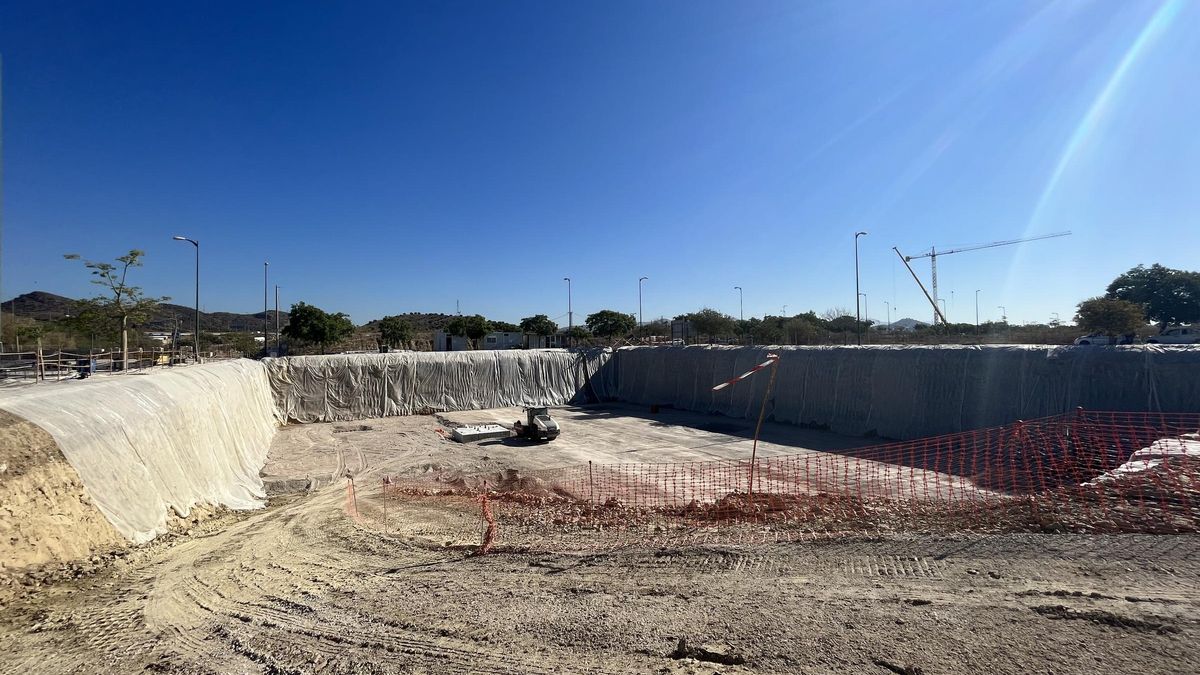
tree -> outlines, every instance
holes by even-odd
[[[121,333],[123,369],[128,369],[128,328],[130,322],[139,323],[147,319],[159,303],[171,299],[167,297],[156,298],[144,296],[141,287],[131,286],[126,282],[130,268],[143,266],[144,251],[132,249],[125,255],[116,258],[116,264],[82,259],[79,254],[65,254],[64,258],[70,260],[81,260],[96,278],[91,281],[107,290],[92,300],[84,301],[84,311],[119,323]]]
[[[343,313],[330,314],[314,306],[300,302],[292,306],[289,316],[289,323],[282,331],[283,335],[291,340],[319,345],[321,353],[325,353],[326,347],[347,337],[354,332],[354,326],[347,315]]]
[[[379,321],[380,336],[379,341],[381,345],[393,346],[409,343],[413,338],[414,331],[412,325],[406,320],[398,316],[386,316]]]
[[[1150,268],[1140,265],[1117,277],[1108,287],[1105,297],[1133,302],[1142,306],[1146,317],[1160,325],[1160,329],[1176,323],[1191,323],[1200,321],[1200,272],[1177,270],[1154,264]]]
[[[515,333],[522,332],[519,326],[512,323],[501,321],[490,321],[492,331],[496,332]]]
[[[520,328],[523,332],[541,337],[553,335],[558,331],[558,325],[544,314],[539,314],[529,317],[523,318],[520,323]]]
[[[737,334],[737,322],[733,317],[710,308],[705,308],[695,312],[687,314],[675,318],[691,322],[693,329],[699,334],[707,336],[710,341],[724,337],[731,337]]]
[[[477,314],[465,317],[461,316],[455,317],[447,326],[446,331],[453,335],[464,336],[471,340],[473,345],[477,347],[477,341],[483,338],[487,333],[491,331],[491,325],[486,318]]]
[[[588,316],[585,322],[589,330],[598,337],[611,338],[629,333],[638,325],[635,315],[622,313],[611,310],[602,310]]]
[[[1112,338],[1118,335],[1125,335],[1135,332],[1146,323],[1145,314],[1141,305],[1129,301],[1097,297],[1079,303],[1075,319],[1077,324],[1085,330],[1102,333]]]

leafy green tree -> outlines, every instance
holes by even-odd
[[[585,322],[589,330],[595,335],[602,338],[611,338],[626,335],[634,330],[637,324],[636,316],[610,310],[601,310],[588,316]]]
[[[517,333],[522,331],[519,326],[510,322],[496,321],[490,321],[492,331],[496,332]]]
[[[567,335],[575,341],[590,339],[592,335],[586,328],[579,326],[573,326],[567,331]]]
[[[1077,324],[1087,331],[1103,333],[1111,338],[1120,335],[1134,333],[1146,323],[1145,313],[1141,305],[1125,300],[1097,297],[1079,303],[1075,319]]]
[[[325,353],[327,346],[335,343],[353,334],[354,326],[348,316],[343,313],[330,314],[314,306],[299,302],[291,307],[288,324],[281,333],[290,340],[295,340],[302,343],[315,344],[320,347],[321,353]]]
[[[731,337],[737,334],[737,322],[733,317],[710,308],[705,308],[676,318],[680,320],[685,320],[691,322],[693,328],[697,334],[708,336],[710,341],[721,338]]]
[[[128,275],[131,268],[143,266],[144,251],[132,249],[127,254],[117,257],[115,263],[100,262],[83,259],[79,254],[65,254],[64,258],[70,260],[80,260],[95,278],[91,282],[104,288],[105,292],[90,300],[83,301],[82,313],[88,313],[93,317],[119,324],[122,344],[123,368],[128,369],[128,330],[130,322],[140,323],[146,320],[160,303],[171,299],[167,297],[146,297],[141,288],[128,284]]]
[[[1155,264],[1148,268],[1140,265],[1117,277],[1108,287],[1105,297],[1132,302],[1142,306],[1146,317],[1151,321],[1159,323],[1160,329],[1175,323],[1191,323],[1200,321],[1200,272],[1178,270]]]
[[[410,322],[399,316],[384,316],[379,323],[380,336],[379,341],[381,345],[395,346],[409,343],[413,338],[414,330]]]
[[[447,332],[453,335],[465,336],[472,341],[472,346],[477,347],[478,340],[482,339],[487,333],[491,331],[491,325],[489,321],[481,315],[477,315],[455,317],[447,326]]]
[[[520,323],[520,328],[524,333],[540,336],[548,336],[553,335],[558,331],[558,325],[544,314],[540,314],[529,317],[523,318]]]

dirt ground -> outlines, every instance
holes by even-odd
[[[388,533],[347,516],[346,471],[362,484],[388,474],[419,475],[437,470],[483,471],[560,466],[585,461],[660,461],[738,456],[749,447],[740,421],[670,412],[648,417],[630,408],[562,410],[563,436],[552,444],[528,447],[495,442],[461,445],[440,438],[435,417],[415,417],[290,427],[277,435],[265,473],[275,487],[303,490],[275,497],[266,511],[227,515],[182,534],[116,556],[78,576],[36,578],[0,609],[0,672],[327,673],[574,672],[1036,673],[1200,672],[1200,536],[939,535],[844,538],[803,543],[621,550],[600,554],[496,554],[474,558],[468,545],[439,536],[450,515],[430,499],[398,504]],[[851,447],[865,441],[787,427],[768,428],[766,454]],[[449,414],[462,422],[514,421],[519,410]]]

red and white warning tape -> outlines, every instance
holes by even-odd
[[[766,361],[757,365],[749,371],[727,381],[712,387],[712,391],[720,390],[746,378],[758,371],[775,364],[780,360],[778,354],[768,353]]]

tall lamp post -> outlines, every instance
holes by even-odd
[[[638,304],[639,309],[638,316],[639,326],[644,325],[642,310],[642,282],[649,279],[647,276],[641,276],[638,281],[638,293],[639,297]]]
[[[199,274],[200,264],[199,241],[186,237],[177,235],[172,238],[175,240],[188,242],[194,245],[195,249],[195,315],[194,338],[194,355],[197,362],[200,360],[200,308],[199,297],[200,291]]]
[[[891,307],[889,301],[884,301],[885,306],[887,314],[887,319],[888,331],[891,332],[891,326],[890,311]]]
[[[858,237],[869,234],[865,231],[859,231],[854,234],[855,254],[855,272],[856,294],[856,326],[857,344],[862,345],[861,318],[861,314],[859,302],[860,281],[859,272],[859,258]]]
[[[743,306],[743,290],[741,286],[736,286],[733,288],[739,292],[739,321],[744,321]]]
[[[264,260],[264,307],[263,330],[263,350],[266,351],[268,344],[268,337],[269,333],[268,324],[268,274],[269,262]]]
[[[979,294],[981,289],[975,289],[975,321],[977,332],[978,332],[980,326],[979,311]]]
[[[572,293],[571,284],[571,279],[567,276],[562,279],[568,283],[568,320],[569,324],[568,333],[568,344],[570,344],[571,336],[573,329]]]
[[[279,356],[280,342],[279,310],[279,292],[280,286],[275,284],[275,348],[276,356]]]

